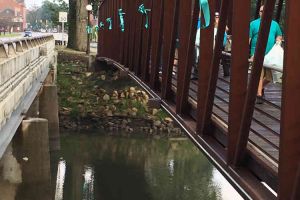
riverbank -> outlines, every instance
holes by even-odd
[[[70,50],[65,49],[58,52],[58,86],[59,106],[60,128],[71,130],[90,130],[102,128],[110,130],[118,131],[118,130],[129,133],[138,133],[142,132],[151,135],[165,135],[175,137],[184,135],[178,127],[177,128],[172,119],[168,116],[166,112],[159,108],[153,108],[148,106],[149,97],[147,93],[140,88],[128,77],[120,77],[119,71],[111,69],[93,73],[87,71],[88,58],[85,54]]]

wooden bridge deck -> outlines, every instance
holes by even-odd
[[[269,158],[273,161],[272,165],[278,166],[279,152],[279,143],[281,103],[281,84],[270,83],[266,86],[265,91],[265,98],[263,104],[256,104],[253,116],[249,138],[249,142],[259,150],[263,154],[265,158]],[[223,77],[223,69],[221,65],[220,65],[218,82],[214,100],[213,114],[227,126],[228,124],[229,96],[230,81],[230,77]],[[191,80],[190,84],[189,95],[189,100],[196,110],[197,104],[197,91],[198,89],[197,80]],[[173,91],[176,92],[177,78],[176,71],[175,74],[173,73],[172,85]]]

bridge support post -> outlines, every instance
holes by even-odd
[[[21,151],[23,156],[24,164],[22,164],[22,173],[23,181],[22,185],[19,189],[19,193],[22,194],[23,198],[30,197],[34,193],[36,198],[39,199],[51,200],[51,184],[50,163],[48,127],[48,120],[40,118],[29,118],[31,119],[23,120],[21,126],[22,134]],[[30,189],[31,187],[34,191]]]
[[[49,128],[49,133],[50,151],[55,150],[59,150],[60,148],[59,133],[59,128],[58,107],[57,86],[55,85],[44,85],[42,91],[42,92],[39,98],[39,116],[48,120]]]
[[[0,168],[3,170],[0,170],[0,189],[1,199],[14,199],[16,195],[18,187],[18,186],[22,181],[21,165],[13,154],[13,149],[11,143],[7,148],[3,156],[0,160]]]

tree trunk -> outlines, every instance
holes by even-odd
[[[87,0],[69,0],[69,18],[68,16],[69,21],[68,44],[68,48],[69,48],[81,51],[86,51],[87,45],[87,34],[86,30],[87,20],[87,12],[86,10]]]

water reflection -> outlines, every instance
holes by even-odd
[[[194,146],[189,140],[175,140],[161,139],[157,140],[139,137],[133,138],[97,135],[71,134],[73,135],[63,135],[61,139],[61,151],[47,155],[46,150],[42,150],[43,154],[35,153],[36,147],[30,150],[26,142],[21,149],[16,144],[14,150],[10,150],[5,159],[0,162],[0,199],[10,200],[17,199],[93,200],[97,199],[112,200],[145,200],[186,200],[203,199],[207,200],[228,199],[241,199],[238,195],[220,174]],[[14,170],[14,178],[8,183],[7,178],[10,173],[4,171],[3,162]],[[30,161],[26,162],[22,159],[25,148]],[[51,158],[51,162],[46,160]],[[48,169],[52,169],[50,174]],[[51,184],[49,181],[51,175]]]
[[[61,156],[66,160],[67,165],[66,178],[64,188],[64,199],[137,199],[155,199],[159,200],[166,199],[190,200],[197,199],[240,199],[238,195],[230,185],[224,183],[224,178],[220,175],[200,152],[187,140],[156,140],[141,138],[133,138],[100,136],[72,135],[63,137],[61,142],[62,146]],[[224,194],[229,192],[229,197]],[[77,173],[81,174],[80,178]]]
[[[58,200],[62,200],[63,198],[63,189],[65,178],[66,166],[66,162],[64,160],[60,160],[62,161],[59,161],[57,171],[56,183],[55,192],[55,198],[53,199]]]

